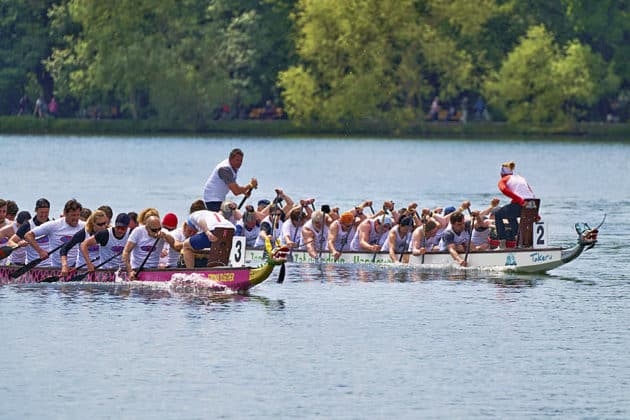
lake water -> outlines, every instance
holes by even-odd
[[[276,283],[276,274],[245,296],[226,294],[184,294],[167,288],[120,285],[29,285],[0,287],[0,418],[451,418],[630,418],[630,281],[629,268],[630,146],[591,140],[575,142],[448,140],[185,138],[38,137],[0,136],[3,151],[0,168],[5,180],[0,197],[14,200],[29,212],[40,195],[52,201],[52,214],[60,214],[64,202],[73,196],[90,209],[108,203],[116,213],[151,207],[183,217],[191,201],[200,197],[208,172],[236,146],[246,154],[239,178],[241,184],[256,175],[260,186],[249,201],[274,197],[273,188],[281,187],[295,199],[314,197],[317,205],[328,204],[347,209],[366,199],[394,201],[400,205],[415,201],[422,207],[449,206],[470,198],[475,208],[483,208],[497,192],[499,163],[514,159],[542,201],[541,211],[553,246],[575,243],[574,222],[587,222],[593,226],[608,214],[598,245],[577,260],[546,275],[519,275],[483,272],[419,272],[408,269],[288,265],[285,283]]]

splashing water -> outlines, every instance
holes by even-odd
[[[208,278],[196,273],[187,274],[179,273],[172,274],[173,275],[168,283],[170,290],[180,293],[189,293],[198,294],[224,292],[230,292],[228,288],[225,286]]]

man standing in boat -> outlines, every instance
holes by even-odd
[[[221,210],[221,204],[225,199],[228,192],[230,191],[236,196],[243,194],[247,196],[250,194],[252,189],[257,188],[257,178],[252,178],[249,184],[242,186],[238,185],[236,180],[238,171],[242,164],[244,154],[240,149],[236,148],[231,151],[228,158],[219,163],[214,169],[207,180],[204,189],[203,196],[207,209],[211,211],[217,212]]]
[[[514,161],[510,161],[502,164],[500,172],[501,178],[498,185],[501,192],[512,199],[511,203],[493,210],[498,240],[501,242],[499,248],[505,248],[507,242],[515,244],[516,237],[518,229],[518,219],[521,215],[522,208],[525,204],[525,200],[535,198],[533,191],[524,177],[513,173],[516,165]],[[503,219],[508,219],[509,231],[507,230]]]

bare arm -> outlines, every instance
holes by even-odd
[[[389,251],[389,256],[392,262],[397,262],[397,259],[395,251],[396,251],[395,247],[396,235],[395,231],[393,228],[389,231],[388,235]]]
[[[235,195],[248,194],[250,193],[252,189],[256,188],[258,184],[256,178],[251,178],[250,183],[246,185],[242,186],[240,186],[235,182],[230,183],[229,182],[228,187],[233,194]]]
[[[135,278],[135,274],[136,274],[133,270],[131,266],[130,259],[130,255],[136,244],[133,242],[128,241],[126,244],[122,254],[122,259],[125,264],[128,275],[130,280]]]
[[[24,238],[29,245],[34,248],[40,257],[40,258],[44,259],[48,258],[48,252],[42,249],[37,242],[34,234],[33,231],[30,231],[26,233]]]
[[[466,267],[466,263],[464,259],[459,254],[456,249],[456,245],[454,244],[450,244],[447,246],[449,253],[456,263],[463,267]]]
[[[95,271],[95,268],[93,264],[90,260],[89,251],[89,247],[97,244],[96,238],[93,236],[91,236],[80,244],[80,251],[83,256],[84,260],[86,263],[86,267],[89,272]]]

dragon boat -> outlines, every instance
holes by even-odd
[[[568,263],[579,257],[584,251],[593,247],[597,242],[597,236],[600,225],[595,228],[590,228],[586,223],[579,223],[575,225],[578,236],[576,245],[569,247],[551,247],[545,246],[513,248],[470,252],[467,256],[467,269],[502,271],[521,273],[543,273]],[[375,264],[384,265],[407,264],[414,267],[431,270],[438,269],[459,268],[447,251],[441,252],[432,252],[421,255],[413,255],[409,253],[403,253],[402,258],[392,261],[388,252],[362,252],[344,251],[336,261],[329,251],[323,251],[314,258],[308,254],[307,250],[294,249],[287,256],[288,262],[296,263],[329,264]],[[247,248],[245,254],[245,262],[251,262],[264,261],[266,253],[263,249],[253,249]],[[395,255],[400,258],[400,253]]]
[[[274,267],[286,262],[286,248],[272,249],[270,242],[266,246],[266,255],[264,259],[259,259],[257,267],[245,266],[240,251],[240,244],[244,244],[244,238],[235,238],[234,242],[237,246],[233,248],[230,259],[233,264],[224,266],[191,268],[145,269],[139,272],[135,281],[144,282],[168,282],[176,279],[180,280],[192,275],[197,279],[209,280],[211,284],[210,288],[218,290],[229,290],[237,292],[244,292],[266,280],[272,272]],[[12,265],[0,266],[0,284],[21,284],[62,282],[60,283],[77,282],[102,283],[123,282],[127,281],[126,274],[123,270],[97,270],[93,273],[75,272],[65,277],[61,276],[60,269],[51,267],[35,267],[21,274],[24,266]]]

